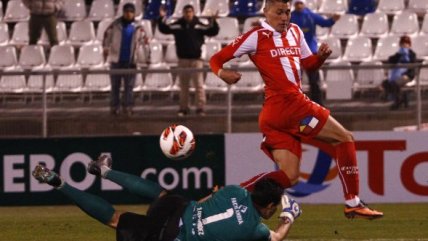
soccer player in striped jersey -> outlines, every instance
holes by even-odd
[[[247,54],[258,69],[265,83],[265,100],[259,118],[259,127],[264,136],[261,148],[279,167],[279,171],[262,174],[251,179],[241,185],[251,190],[254,183],[261,177],[270,177],[281,183],[283,188],[288,188],[297,183],[299,175],[299,168],[302,151],[301,146],[301,139],[309,139],[318,141],[322,144],[328,144],[335,147],[335,157],[344,193],[345,203],[345,216],[349,218],[360,217],[371,219],[382,217],[383,213],[369,208],[358,196],[359,192],[359,176],[353,135],[331,116],[329,110],[311,101],[301,90],[302,69],[310,71],[320,67],[332,52],[328,45],[324,43],[321,44],[316,55],[312,54],[304,38],[303,32],[297,25],[290,23],[290,4],[288,0],[266,0],[265,8],[263,9],[266,20],[248,32],[238,37],[211,58],[210,65],[213,72],[226,83],[233,84],[240,80],[241,74],[235,70],[223,69],[223,64],[232,59]]]

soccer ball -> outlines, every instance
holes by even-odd
[[[192,131],[183,125],[179,125],[173,124],[166,128],[162,133],[160,137],[160,147],[165,156],[171,159],[175,160],[179,160],[184,159],[191,155],[195,148],[195,140]]]

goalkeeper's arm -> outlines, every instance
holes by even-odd
[[[301,215],[302,211],[299,205],[295,200],[288,198],[288,196],[284,195],[283,196],[281,201],[282,205],[282,211],[280,215],[280,221],[275,231],[271,230],[270,235],[270,240],[273,241],[281,241],[287,236],[290,229],[294,220],[298,218]]]

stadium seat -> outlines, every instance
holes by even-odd
[[[15,46],[18,47],[26,45],[28,45],[29,41],[29,37],[28,33],[29,29],[29,25],[27,21],[23,22],[20,22],[16,23],[11,39],[9,43],[10,44]]]
[[[6,94],[11,93],[21,93],[25,90],[26,86],[25,75],[2,75],[0,82],[0,93],[3,93],[3,101],[6,97]],[[17,64],[17,56],[15,47],[11,46],[0,46],[0,70],[5,72],[12,71],[17,71],[21,70]]]
[[[372,44],[371,40],[367,37],[363,36],[356,36],[358,37],[351,38],[348,40],[344,55],[343,56],[343,60],[345,60],[353,62],[370,61],[372,57]]]
[[[139,45],[137,49],[136,56],[136,63],[138,67],[145,67],[148,65],[149,61],[149,54],[150,50],[149,50],[148,46],[144,45]]]
[[[417,16],[415,13],[407,11],[402,11],[404,12],[399,13],[394,16],[392,25],[390,33],[393,35],[401,36],[404,35],[415,36],[419,31],[419,25],[418,21]]]
[[[170,43],[175,42],[174,35],[170,34],[164,34],[161,32],[160,31],[158,26],[156,26],[154,34],[154,38],[152,38],[163,45],[168,45]]]
[[[318,39],[323,39],[327,37],[330,32],[331,28],[326,27],[322,27],[318,25],[316,27],[316,35]]]
[[[322,1],[320,0],[306,0],[305,6],[310,9],[310,10],[314,12],[318,12],[318,10]]]
[[[96,41],[101,43],[102,44],[104,37],[105,32],[106,30],[114,20],[112,19],[104,19],[100,21],[97,28],[96,37]]]
[[[246,33],[247,32],[255,26],[261,22],[264,21],[265,18],[263,17],[256,16],[254,17],[250,17],[246,18],[244,22],[243,29],[242,33]]]
[[[323,0],[319,9],[319,12],[325,14],[335,14],[339,13],[343,14],[344,13],[348,10],[347,3],[345,0]]]
[[[207,73],[204,84],[204,88],[208,94],[215,93],[226,93],[228,88],[228,85],[215,74],[211,71]],[[227,65],[223,66],[225,67],[229,66]]]
[[[184,6],[189,4],[193,6],[195,14],[195,15],[199,16],[201,12],[201,9],[200,0],[177,0],[174,11],[172,15],[173,18],[178,18],[182,17],[182,11]]]
[[[46,60],[43,47],[40,45],[25,45],[21,50],[20,56],[19,59],[19,64],[22,69],[32,69],[38,67],[42,67],[46,64]]]
[[[422,24],[420,32],[420,34],[427,35],[428,35],[428,13],[426,14],[425,14]]]
[[[54,70],[61,70],[76,71],[76,74],[62,74],[58,75],[54,88],[53,87],[52,92],[61,94],[60,96],[62,99],[62,94],[67,92],[72,93],[80,92],[82,88],[83,84],[83,80],[78,68],[75,64],[75,59],[74,48],[70,45],[57,45],[52,47],[48,63],[48,67]]]
[[[114,4],[112,0],[94,0],[91,5],[90,11],[88,17],[89,20],[94,21],[102,21],[103,19],[110,18],[114,18],[115,14],[114,9]]]
[[[384,69],[380,68],[375,68],[377,69],[358,69],[357,72],[356,80],[354,84],[354,91],[362,91],[370,89],[378,89],[385,78],[385,73]],[[363,62],[359,65],[364,66],[381,66],[383,62],[377,61],[366,61],[368,62]]]
[[[329,100],[348,99],[352,99],[352,93],[354,78],[352,69],[331,69],[327,70],[326,77],[326,82],[327,86],[326,93],[326,99]],[[346,61],[336,61],[329,64],[332,66],[351,66],[350,62]]]
[[[178,58],[177,56],[175,43],[171,43],[167,45],[166,51],[164,59],[167,64],[172,67],[173,67],[177,66],[178,62]]]
[[[144,84],[143,89],[144,91],[155,92],[166,92],[170,90],[173,84],[173,79],[171,73],[147,73]],[[149,70],[166,70],[170,69],[169,66],[164,63],[159,63],[155,64],[151,64],[149,67]]]
[[[150,52],[149,53],[150,58],[149,59],[150,64],[156,64],[164,62],[163,55],[163,51],[162,44],[158,42],[154,41],[152,41],[151,43],[150,41],[149,48]]]
[[[385,36],[387,37],[383,37],[378,40],[377,44],[373,58],[375,60],[386,61],[389,57],[397,52],[399,48],[399,37],[397,36]]]
[[[154,20],[158,18],[159,16],[159,10],[162,5],[165,9],[168,17],[171,16],[174,10],[174,5],[172,0],[161,0],[163,1],[155,0],[148,0],[146,4],[144,10],[144,14],[143,18],[149,20]]]
[[[67,40],[68,39],[67,34],[66,26],[64,22],[59,21],[57,24],[56,28],[57,30],[57,36],[59,44],[64,44]],[[46,32],[45,29],[43,29],[41,37],[39,41],[38,40],[38,44],[45,45],[50,45],[49,40]]]
[[[330,37],[317,42],[319,43],[317,44],[319,45],[324,42],[328,44],[330,47],[332,51],[332,53],[327,60],[329,62],[340,59],[342,56],[342,49],[340,39],[335,37]]]
[[[148,39],[151,40],[153,37],[153,33],[152,24],[150,20],[144,19],[141,21],[141,25],[142,25]]]
[[[9,42],[9,29],[7,24],[5,23],[1,23],[0,21],[0,46],[7,45]]]
[[[207,0],[205,3],[201,16],[206,16],[208,17],[214,15],[217,11],[219,17],[224,17],[228,16],[229,12],[229,0]]]
[[[383,12],[389,15],[393,15],[397,14],[401,12],[405,9],[405,1],[403,0],[379,0],[377,11]]]
[[[428,35],[418,35],[412,38],[412,50],[415,51],[417,59],[423,59],[428,58]]]
[[[263,89],[263,82],[262,78],[260,74],[251,60],[248,60],[248,61],[240,63],[237,65],[238,69],[241,68],[254,68],[254,70],[239,71],[242,75],[241,78],[236,84],[232,85],[231,90],[235,93],[259,92]]]
[[[79,47],[85,44],[87,44],[92,43],[95,39],[95,32],[93,22],[86,20],[83,21],[77,21],[72,23],[71,25],[68,43],[76,47]]]
[[[239,30],[239,24],[237,19],[236,18],[228,17],[224,17],[226,18],[221,18],[217,19],[217,21],[220,27],[220,31],[217,35],[213,37],[213,39],[222,43],[223,44],[227,44],[232,41],[237,37],[238,37],[240,33]]]
[[[202,47],[202,59],[207,63],[209,62],[211,57],[216,53],[221,50],[221,43],[216,41],[208,41],[204,43]]]
[[[28,80],[27,87],[25,90],[26,93],[30,93],[32,97],[32,100],[34,100],[34,94],[41,93],[42,93],[43,89],[43,76],[41,75],[30,75]],[[49,93],[51,92],[54,86],[54,80],[53,75],[47,75],[46,78],[46,85],[45,83],[46,92]],[[41,68],[37,68],[33,69],[33,72],[48,71],[49,69],[50,68],[43,67]]]
[[[386,14],[382,12],[377,12],[373,13],[365,14],[364,19],[360,33],[360,35],[365,36],[372,38],[378,38],[383,37],[387,35],[389,30],[388,19]]]
[[[258,11],[257,0],[234,0],[231,7],[230,16],[236,16],[249,17],[254,16],[258,14]]]
[[[61,10],[62,10],[59,19],[65,21],[80,21],[86,18],[87,15],[86,10],[86,5],[84,0],[66,0],[68,1],[64,1],[64,4]]]
[[[428,1],[424,0],[410,0],[408,3],[408,9],[412,11],[422,15],[427,13],[428,11]]]
[[[15,0],[13,1],[8,1],[6,11],[4,16],[3,21],[9,23],[9,22],[13,22],[28,21],[30,16],[29,10],[25,7],[21,0]]]
[[[89,45],[84,45],[80,47],[79,54],[77,60],[77,64],[82,68],[91,68],[91,69],[104,67],[105,65],[104,63],[103,50],[102,46],[99,44],[87,44]]]
[[[343,39],[350,38],[356,36],[358,33],[358,25],[357,16],[352,14],[344,14],[346,15],[342,15],[340,19],[334,24],[331,30],[331,36],[336,37]]]

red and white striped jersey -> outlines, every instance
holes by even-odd
[[[319,57],[312,54],[304,38],[303,31],[296,25],[291,23],[286,31],[281,33],[276,31],[266,22],[262,22],[262,26],[254,28],[248,32],[238,37],[230,44],[225,47],[211,58],[210,64],[214,73],[218,73],[218,69],[222,68],[223,64],[233,58],[240,57],[247,53],[258,69],[265,83],[265,94],[266,98],[275,95],[281,94],[281,95],[301,92],[302,66],[306,69],[317,69],[323,62]]]

